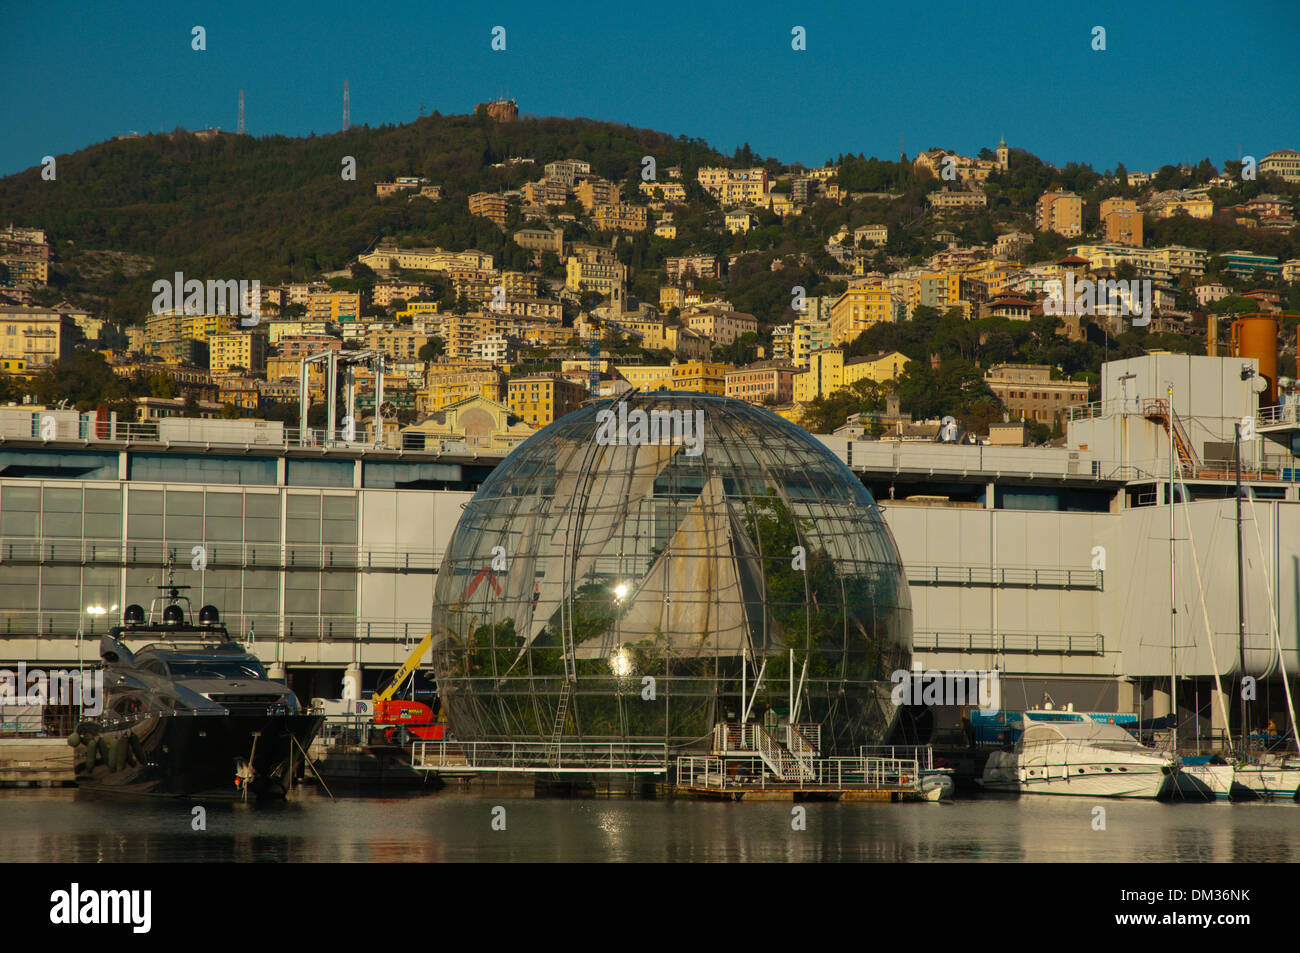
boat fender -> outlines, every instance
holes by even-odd
[[[75,731],[69,735],[67,739],[67,743],[74,748],[78,747],[81,743],[81,738]]]
[[[129,749],[125,738],[120,736],[114,739],[110,746],[107,761],[111,771],[119,771],[126,766],[126,756]]]
[[[132,765],[144,765],[146,762],[142,744],[139,737],[132,731],[128,736],[130,746],[129,750]]]
[[[87,773],[91,772],[98,762],[100,757],[103,753],[104,743],[102,738],[95,737],[87,741],[84,764],[84,768]]]

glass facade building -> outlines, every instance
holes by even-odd
[[[433,663],[445,707],[457,737],[468,740],[665,742],[683,748],[705,740],[717,722],[762,718],[770,712],[821,725],[822,749],[856,753],[857,746],[882,741],[893,720],[890,674],[910,664],[912,621],[908,588],[893,538],[863,483],[820,440],[762,408],[728,398],[657,391],[583,408],[531,437],[490,475],[468,505],[446,549],[435,590]]]

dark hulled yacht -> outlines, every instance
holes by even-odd
[[[259,659],[231,637],[213,605],[200,608],[197,624],[191,620],[189,600],[171,580],[170,569],[162,597],[154,600],[147,618],[141,605],[127,606],[121,623],[100,641],[104,680],[102,715],[81,721],[69,741],[74,747],[78,787],[107,793],[194,797],[283,797],[290,787],[290,772],[301,763],[324,718],[305,711],[286,683],[269,679]]]

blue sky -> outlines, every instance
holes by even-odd
[[[1076,159],[1106,170],[1121,161],[1131,170],[1208,157],[1215,161],[1300,146],[1300,2],[1264,0],[1247,5],[1193,0],[1141,2],[918,2],[895,4],[755,1],[748,3],[373,3],[179,2],[150,5],[122,2],[14,4],[0,40],[0,95],[7,116],[0,142],[0,175],[13,173],[120,133],[236,126],[238,90],[244,88],[248,131],[254,135],[328,133],[340,128],[343,80],[350,80],[352,124],[406,123],[425,110],[458,113],[508,90],[525,114],[595,118],[701,138],[728,153],[744,142],[763,155],[815,165],[843,151],[896,159],[900,140],[909,156],[935,146],[972,154],[1000,137],[1057,164]],[[807,50],[791,50],[791,29],[798,24],[807,30]],[[207,50],[191,50],[191,28],[206,27]],[[491,29],[506,27],[506,51],[491,51]],[[1091,50],[1092,28],[1106,27],[1106,51]]]

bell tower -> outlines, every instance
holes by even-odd
[[[1004,137],[1000,139],[996,152],[998,166],[1001,171],[1007,171],[1009,168],[1009,151]]]

